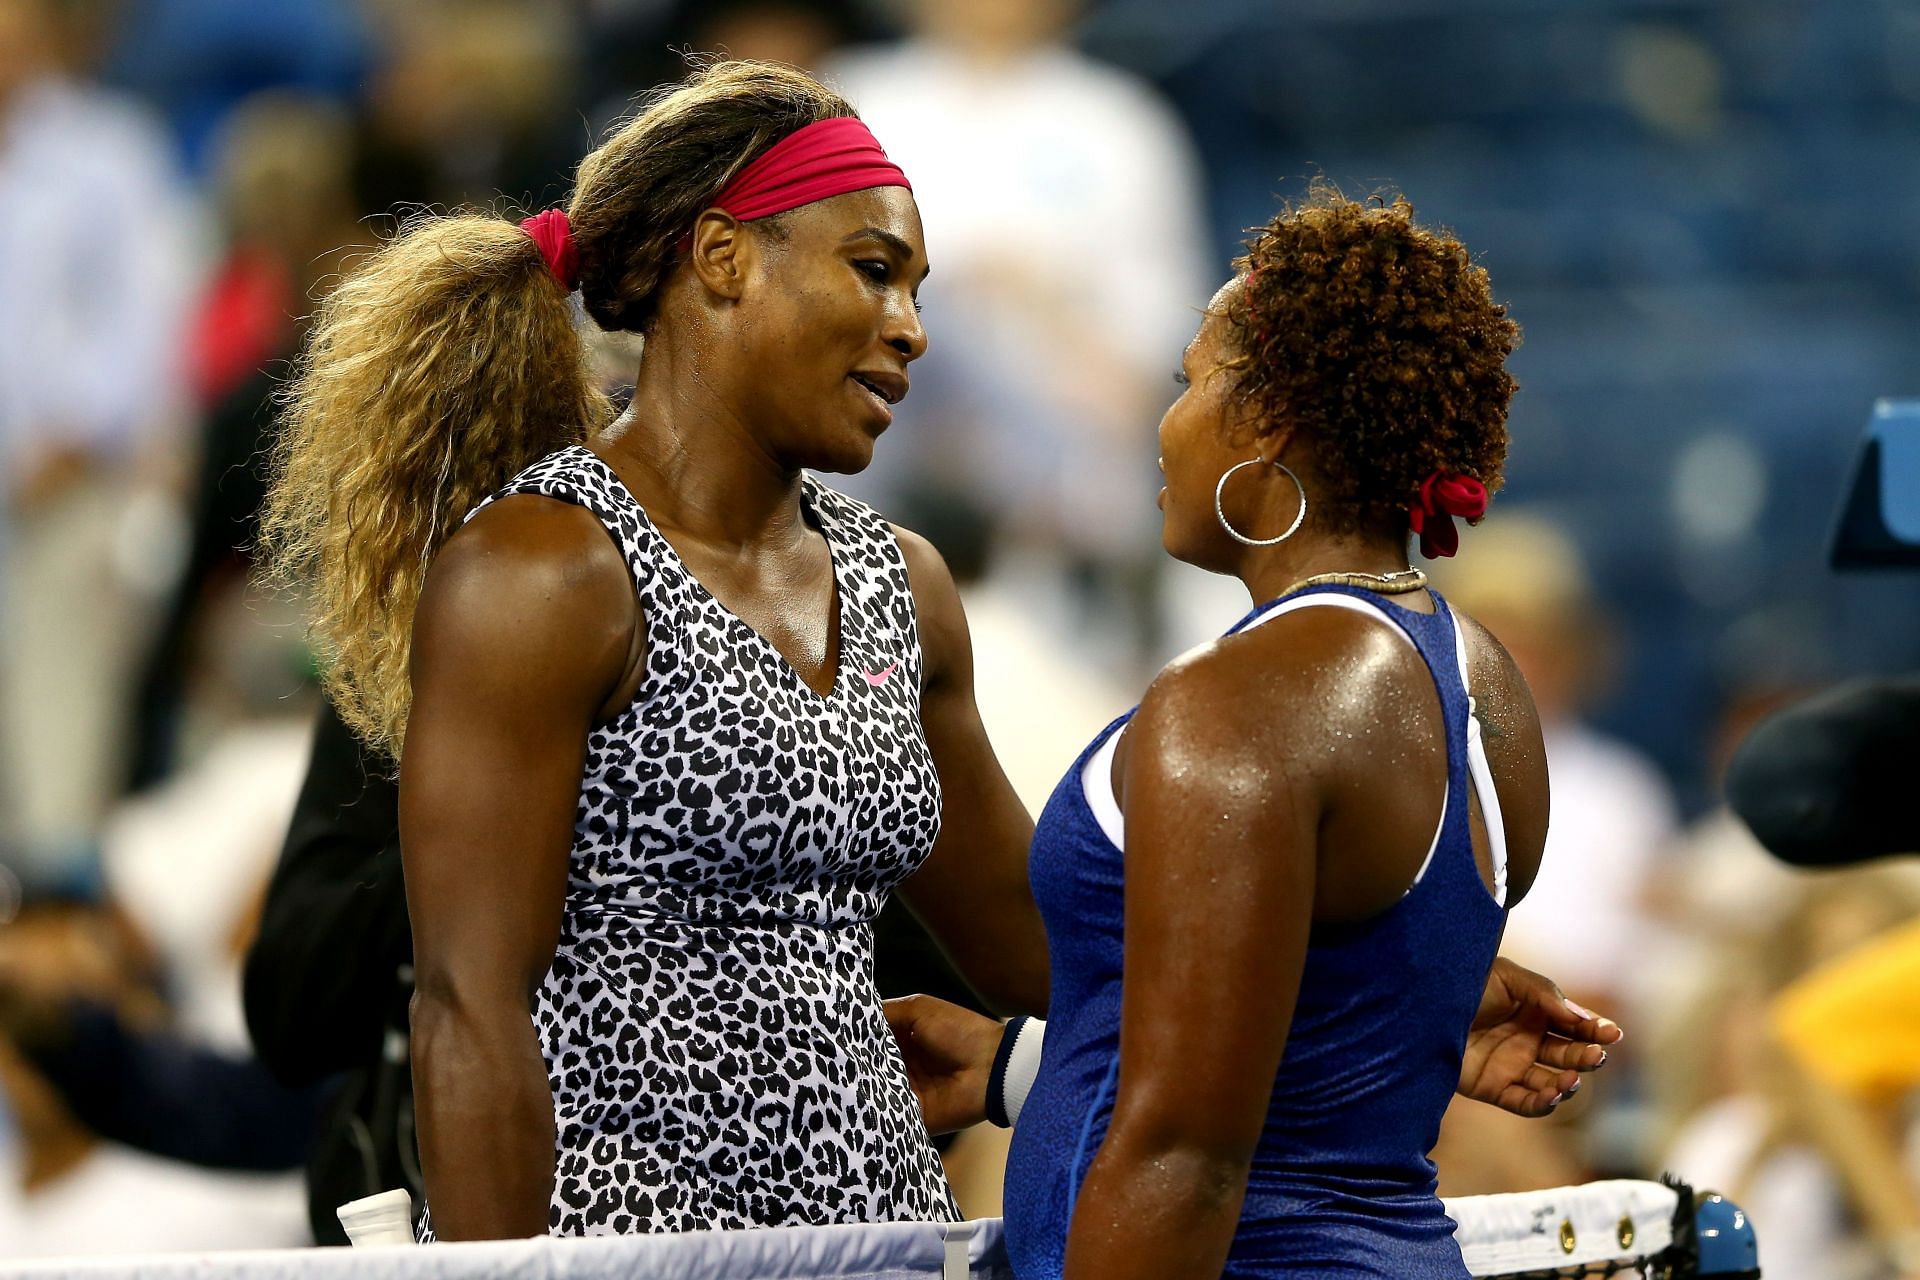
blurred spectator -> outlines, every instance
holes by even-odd
[[[1780,925],[1802,906],[1809,880],[1769,856],[1725,803],[1715,805],[1679,832],[1649,874],[1643,900],[1648,916],[1660,926],[1642,940],[1646,949],[1634,971],[1640,982],[1630,992],[1638,1024],[1654,1037],[1680,1033],[1679,1023],[1696,1016],[1694,979],[1719,969],[1726,949],[1743,947]],[[1706,753],[1708,774],[1718,795],[1733,752],[1756,724],[1802,690],[1798,672],[1818,665],[1795,663],[1792,670],[1777,661],[1765,667],[1736,664]]]
[[[1804,975],[1781,994],[1773,1009],[1773,1034],[1803,1068],[1830,1088],[1870,1101],[1882,1101],[1920,1087],[1920,923],[1910,923],[1879,938],[1873,945],[1859,947]]]
[[[1686,827],[1650,880],[1648,908],[1668,925],[1654,945],[1674,947],[1673,964],[1689,965],[1699,962],[1697,950],[1745,940],[1768,929],[1799,907],[1808,879],[1768,855],[1727,804],[1721,802]],[[1722,794],[1730,760],[1754,726],[1803,691],[1799,684],[1774,672],[1730,690],[1708,749],[1709,774],[1716,794]],[[1674,984],[1653,975],[1671,971],[1666,963],[1652,958],[1643,966],[1652,980],[1636,994],[1655,1019],[1667,1016],[1673,1006]]]
[[[1571,540],[1551,523],[1519,512],[1496,511],[1483,526],[1466,533],[1459,558],[1433,569],[1437,587],[1464,612],[1483,623],[1508,648],[1533,692],[1542,724],[1550,774],[1551,819],[1542,868],[1528,896],[1511,914],[1504,948],[1516,961],[1553,975],[1577,1002],[1617,1013],[1624,1025],[1632,1025],[1633,1010],[1624,1004],[1652,930],[1646,903],[1650,878],[1674,833],[1677,815],[1669,789],[1658,771],[1635,750],[1592,729],[1580,718],[1603,688],[1608,662],[1609,624],[1593,591],[1584,559]]]
[[[340,270],[345,254],[371,246],[372,236],[359,222],[352,184],[356,155],[350,117],[342,108],[326,100],[274,90],[246,100],[225,120],[213,147],[212,191],[226,243],[201,300],[188,339],[192,389],[202,406],[216,406],[269,362],[296,350],[300,325],[319,285]]]
[[[1072,583],[1092,586],[1104,603],[1123,602],[1091,629],[1076,617],[1082,659],[1138,660],[1142,609],[1158,556],[1153,490],[1154,423],[1174,391],[1169,381],[1213,280],[1198,206],[1202,180],[1188,135],[1172,109],[1144,82],[1074,51],[1063,39],[1078,7],[1072,0],[917,0],[906,8],[914,34],[902,44],[851,51],[822,69],[849,97],[914,183],[934,272],[923,294],[931,348],[870,472],[851,486],[886,510],[917,480],[935,478],[979,497],[1020,553],[1059,550]],[[1057,581],[1038,598],[1060,597]]]
[[[203,663],[208,621],[221,617],[223,601],[246,591],[264,486],[264,460],[270,444],[274,389],[298,346],[304,318],[344,258],[370,244],[371,234],[356,219],[351,179],[356,151],[351,122],[341,109],[323,100],[272,91],[246,101],[228,118],[216,147],[215,196],[228,242],[187,330],[189,375],[202,420],[195,477],[188,499],[189,529],[185,561],[147,657],[138,690],[129,781],[136,789],[157,783],[175,766],[181,745],[195,669]],[[297,622],[286,633],[289,662],[300,652]]]
[[[211,1169],[276,1172],[297,1168],[306,1157],[317,1113],[318,1092],[282,1088],[250,1058],[221,1054],[164,1029],[131,1026],[113,1006],[80,995],[59,1000],[23,993],[7,974],[0,974],[0,1016],[20,1052],[81,1125],[101,1138],[150,1154]]]
[[[1858,1247],[1855,1223],[1866,1223],[1882,1240],[1916,1227],[1911,1175],[1898,1166],[1899,1124],[1889,1115],[1869,1120],[1844,1071],[1829,1071],[1825,1064],[1852,1058],[1789,1032],[1784,1053],[1776,1034],[1793,1019],[1769,1018],[1769,1008],[1791,1009],[1799,975],[1832,960],[1827,972],[1838,972],[1865,941],[1911,935],[1911,927],[1887,933],[1920,910],[1920,879],[1895,869],[1875,869],[1801,881],[1786,913],[1758,916],[1742,937],[1724,938],[1678,975],[1683,981],[1685,1009],[1660,1024],[1641,1060],[1668,1133],[1655,1166],[1727,1194],[1768,1227],[1765,1270],[1770,1280],[1841,1280],[1878,1275],[1874,1258]],[[1911,1034],[1897,1030],[1882,1040],[1893,1056],[1910,1045]],[[1876,1079],[1869,1100],[1878,1106],[1901,1095]],[[1876,1013],[1892,1014],[1893,1007],[1874,1001]],[[1832,1024],[1836,1034],[1853,1018]],[[1863,1034],[1876,1019],[1859,1021]]]
[[[393,761],[365,748],[324,700],[317,717],[307,769],[262,907],[260,929],[245,958],[244,1005],[249,1034],[260,1058],[283,1083],[300,1087],[338,1076],[343,1080],[317,1136],[307,1173],[310,1223],[319,1243],[347,1243],[332,1210],[346,1201],[404,1185],[419,1197],[423,1187],[413,1135],[408,1004],[412,991],[412,948],[399,849],[398,800]]]
[[[198,1043],[241,1054],[249,1050],[241,997],[241,967],[259,924],[262,899],[309,760],[308,725],[314,698],[299,695],[296,679],[282,671],[278,688],[263,680],[250,691],[253,698],[275,700],[275,715],[255,717],[224,729],[192,764],[161,786],[119,806],[103,830],[102,878],[108,895],[152,948],[165,978],[175,1026]],[[244,636],[260,632],[242,612],[227,619],[228,627]]]
[[[0,1040],[5,1042],[7,1084],[28,1148],[29,1213],[35,1232],[0,1250],[112,1252],[306,1243],[301,1189],[295,1175],[238,1177],[194,1170],[290,1171],[303,1163],[312,1139],[321,1095],[278,1085],[248,1052],[239,1008],[239,961],[252,938],[263,888],[305,762],[304,701],[285,707],[286,681],[268,697],[255,687],[255,719],[223,737],[166,786],[118,807],[104,828],[102,862],[111,910],[88,906],[38,907],[0,932]],[[131,1211],[84,1249],[64,1241],[85,1209],[148,1193],[156,1217]],[[40,1167],[62,1170],[70,1163],[85,1170],[39,1191]],[[251,616],[240,615],[222,630],[243,637],[259,631]],[[276,718],[259,718],[260,701]]]
[[[603,124],[628,112],[636,95],[685,74],[687,53],[781,62],[812,70],[841,46],[876,39],[886,33],[873,5],[863,0],[585,0],[583,43],[595,120]]]
[[[13,1257],[297,1245],[307,1240],[305,1225],[283,1179],[205,1171],[103,1141],[79,1121],[47,1078],[13,1044],[23,1031],[16,1018],[0,1042],[0,1096],[18,1131],[18,1182],[0,1188],[0,1217],[17,1219],[0,1243],[0,1254]],[[158,1022],[162,1008],[134,943],[109,913],[82,905],[32,906],[0,932],[0,970],[12,992],[29,994],[35,1007],[61,1007],[71,998],[82,997],[133,1025]]]
[[[82,874],[97,822],[117,786],[129,665],[142,628],[129,571],[145,551],[133,521],[146,510],[133,494],[134,467],[181,404],[177,339],[197,260],[193,218],[166,136],[142,108],[75,78],[62,62],[62,29],[52,0],[11,0],[0,8],[0,470],[0,615],[7,619],[0,659],[0,805],[28,873],[52,878]]]
[[[229,113],[241,102],[265,90],[280,89],[340,99],[351,96],[364,80],[370,51],[357,0],[124,0],[118,3],[110,71],[115,82],[134,89],[164,112],[180,137],[191,166],[197,173],[216,160],[218,137]]]
[[[854,0],[685,0],[678,5],[678,21],[689,24],[688,41],[695,52],[711,52],[731,57],[776,61],[805,68],[816,67],[842,46],[879,35],[867,10]]]
[[[1911,1117],[1920,1077],[1920,921],[1909,921],[1825,962],[1785,988],[1771,1005],[1771,1030],[1776,1043],[1798,1070],[1836,1168],[1849,1189],[1861,1220],[1903,1277],[1920,1276],[1920,1169],[1911,1157],[1919,1132]]]
[[[1037,816],[1084,745],[1132,703],[1130,688],[1076,659],[1038,618],[1030,600],[1045,590],[1025,578],[1023,567],[999,557],[998,531],[974,495],[924,485],[903,495],[901,521],[929,539],[944,557],[962,597],[972,644],[976,699],[995,754],[1028,809]]]
[[[572,97],[577,35],[565,6],[524,0],[386,0],[374,6],[383,42],[379,66],[367,91],[356,184],[361,208],[382,213],[398,206],[490,204],[501,198],[536,210],[554,202],[565,192],[574,164],[589,147],[588,127]]]

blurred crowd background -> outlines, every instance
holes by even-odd
[[[1824,553],[1855,442],[1875,396],[1920,391],[1920,2],[1897,0],[793,0],[0,0],[0,916],[0,1255],[305,1243],[299,1172],[320,1095],[279,1085],[248,1059],[237,974],[301,778],[316,702],[298,603],[255,586],[248,561],[276,386],[327,283],[409,209],[477,204],[518,215],[563,199],[573,162],[689,51],[782,59],[841,86],[916,183],[935,271],[922,296],[932,345],[872,471],[846,485],[943,547],[968,595],[986,722],[1023,796],[1037,806],[1080,746],[1174,653],[1225,628],[1247,602],[1158,554],[1153,433],[1184,343],[1246,229],[1322,174],[1354,193],[1397,190],[1468,243],[1523,327],[1507,489],[1440,583],[1514,650],[1547,719],[1555,814],[1545,873],[1513,919],[1507,951],[1628,1026],[1628,1041],[1586,1092],[1543,1123],[1455,1109],[1439,1156],[1449,1195],[1674,1171],[1748,1206],[1772,1280],[1845,1280],[1911,1271],[1920,1162],[1905,1082],[1830,1069],[1817,1038],[1776,1034],[1781,997],[1822,964],[1920,912],[1920,881],[1902,865],[1810,876],[1773,865],[1723,808],[1717,776],[1745,730],[1774,706],[1857,675],[1920,668],[1920,600],[1909,577],[1835,577]],[[604,346],[609,386],[632,374],[634,351]],[[993,1212],[991,1178],[965,1207]]]

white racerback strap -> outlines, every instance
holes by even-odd
[[[1493,896],[1497,904],[1504,908],[1507,904],[1508,882],[1508,854],[1501,807],[1485,748],[1482,725],[1475,713],[1477,708],[1471,692],[1464,638],[1458,617],[1455,613],[1452,617],[1456,652],[1462,688],[1468,695],[1468,766],[1487,832],[1494,883]]]
[[[1507,849],[1500,806],[1470,690],[1463,635],[1456,615],[1453,619],[1456,652],[1463,691],[1468,692],[1468,770],[1488,834],[1494,881],[1493,897],[1502,908],[1507,904]],[[1124,815],[1113,794],[1111,769],[1123,729],[1114,732],[1092,753],[1083,769],[1081,780],[1084,796],[1098,825],[1117,850],[1124,852]],[[1411,636],[1386,610],[1357,596],[1333,593],[1316,593],[1287,599],[1242,627],[1237,635],[1298,609],[1321,606],[1343,608],[1374,617],[1384,623],[1409,646],[1415,645]],[[1433,839],[1413,883],[1418,885],[1431,863],[1444,830],[1447,795]]]

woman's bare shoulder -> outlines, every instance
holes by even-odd
[[[535,495],[512,495],[486,506],[445,542],[428,569],[415,620],[415,649],[478,660],[494,655],[511,662],[546,659],[621,669],[639,618],[630,572],[618,548],[592,513],[576,505]]]
[[[1346,609],[1317,608],[1293,611],[1241,633],[1226,636],[1191,650],[1163,668],[1150,686],[1135,720],[1150,730],[1185,723],[1210,726],[1207,736],[1224,767],[1241,758],[1258,759],[1266,767],[1277,765],[1299,774],[1322,774],[1339,764],[1345,748],[1382,724],[1383,710],[1402,700],[1409,681],[1424,670],[1416,654],[1387,626]]]

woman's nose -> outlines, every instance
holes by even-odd
[[[888,323],[883,335],[885,341],[911,361],[925,354],[928,346],[928,339],[916,304],[908,296],[902,305],[890,308]]]

